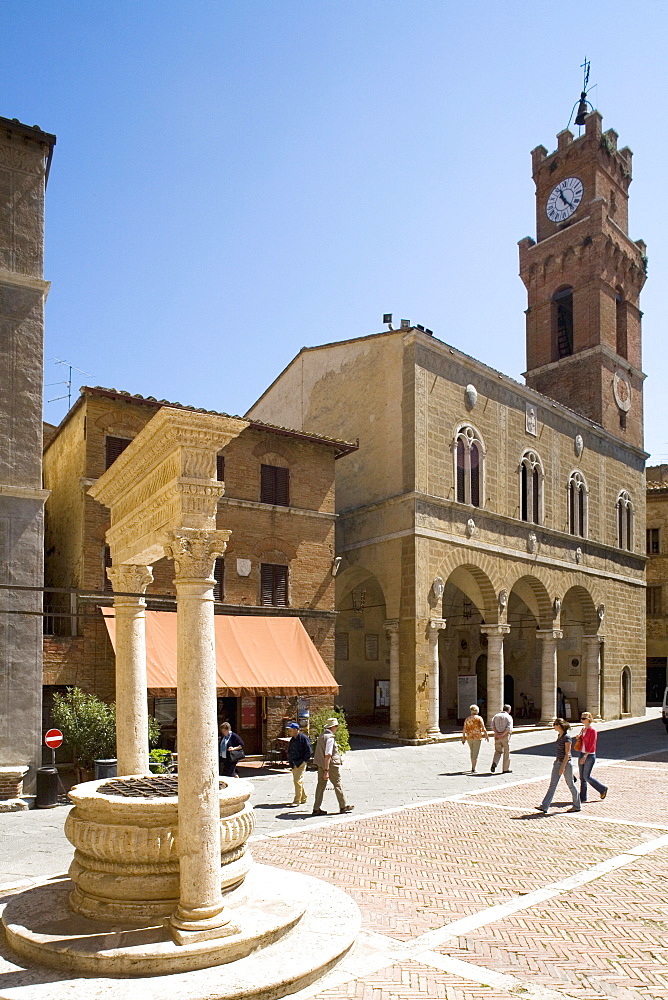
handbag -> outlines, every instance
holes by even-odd
[[[574,742],[573,748],[574,752],[581,752],[583,749],[583,745],[582,734],[580,733],[576,738]]]
[[[241,747],[233,749],[228,750],[228,757],[235,765],[245,757],[245,752]]]

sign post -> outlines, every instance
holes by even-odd
[[[55,728],[47,731],[44,738],[45,745],[51,749],[51,766],[55,769],[55,750],[60,747],[63,741],[63,735],[61,731]]]

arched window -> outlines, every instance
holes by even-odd
[[[621,715],[627,715],[631,713],[631,671],[629,666],[625,665],[622,672],[621,681]]]
[[[469,504],[476,507],[484,506],[484,447],[479,433],[472,427],[468,425],[464,425],[457,430],[453,449],[454,459],[455,494],[457,502]]]
[[[573,295],[573,288],[568,286],[558,290],[553,296],[553,313],[554,341],[556,348],[555,360],[572,355],[574,342]]]
[[[627,314],[622,289],[618,288],[616,291],[616,353],[624,359],[628,359],[627,328]]]
[[[571,473],[568,486],[569,524],[569,530],[572,535],[587,537],[587,519],[588,493],[584,478],[580,472],[576,470]]]
[[[630,495],[625,491],[621,491],[618,497],[616,506],[617,512],[617,520],[618,546],[629,551],[633,550],[633,532],[634,510],[633,504]]]
[[[544,472],[540,458],[534,451],[528,450],[523,455],[520,466],[520,514],[522,520],[538,524],[542,523],[543,517],[543,494]]]

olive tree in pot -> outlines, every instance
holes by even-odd
[[[64,695],[55,694],[52,715],[54,723],[63,733],[64,743],[72,749],[79,781],[91,779],[94,773],[94,760],[109,759],[116,757],[116,705],[105,703],[93,694],[86,693],[74,686]],[[158,742],[160,735],[160,727],[154,718],[150,717],[148,738],[151,747]]]

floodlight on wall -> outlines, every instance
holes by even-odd
[[[387,324],[390,330],[393,330],[392,323],[393,313],[387,313],[383,315],[383,324]]]
[[[342,557],[339,556],[334,558],[331,565],[331,573],[332,577],[336,577],[342,562]]]
[[[401,319],[401,329],[410,329],[411,324],[409,319]]]

